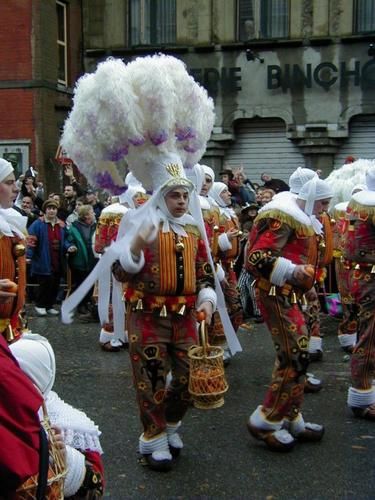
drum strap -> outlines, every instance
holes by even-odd
[[[40,444],[39,467],[39,473],[37,490],[36,495],[36,500],[45,500],[48,476],[49,464],[49,453],[48,438],[44,429],[41,426],[40,431]]]

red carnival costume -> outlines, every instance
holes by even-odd
[[[225,275],[225,280],[222,286],[228,313],[234,329],[236,331],[243,321],[243,314],[242,307],[237,286],[237,278],[234,269],[234,265],[235,261],[238,256],[240,248],[239,244],[241,235],[239,221],[233,209],[221,198],[222,193],[229,191],[227,185],[220,182],[215,182],[210,190],[209,195],[217,205],[219,210],[219,215],[218,228],[214,228],[213,257],[215,264],[219,264],[224,271]],[[214,316],[214,321],[212,326],[209,330],[209,334],[214,344],[217,338],[221,344],[225,339],[222,322],[217,311]]]
[[[318,294],[322,289],[324,294],[324,282],[327,272],[326,267],[331,263],[333,256],[333,234],[331,220],[327,213],[324,213],[318,218],[322,224],[322,233],[319,239],[319,248],[316,274],[315,276],[317,293],[313,299],[308,301],[307,307],[305,313],[305,319],[310,335],[309,345],[310,361],[317,361],[322,358],[323,352],[322,339],[320,333],[320,311],[321,309]]]
[[[366,174],[367,190],[354,194],[348,204],[343,240],[344,250],[344,265],[349,268],[349,283],[350,291],[358,307],[358,340],[354,347],[351,359],[351,367],[352,385],[349,389],[347,402],[356,416],[375,420],[375,389],[373,384],[375,371],[375,223],[375,167],[371,167]]]
[[[342,240],[344,233],[347,207],[349,202],[341,202],[336,204],[331,214],[335,222],[334,231],[334,250],[333,252],[336,276],[337,285],[341,300],[342,312],[343,316],[338,327],[338,339],[341,347],[346,351],[351,352],[357,340],[357,306],[350,290],[349,278],[350,274],[350,266],[346,265],[343,254]]]
[[[288,451],[295,445],[295,436],[300,440],[320,440],[325,429],[315,424],[305,424],[301,413],[306,373],[309,362],[309,334],[300,305],[304,292],[312,288],[317,268],[318,258],[318,247],[322,232],[322,226],[312,214],[316,203],[330,197],[331,192],[325,182],[314,177],[303,186],[296,200],[289,196],[286,204],[283,196],[277,197],[260,210],[250,235],[246,267],[256,277],[260,308],[271,334],[277,356],[270,385],[262,404],[251,416],[248,423],[249,430],[256,438],[264,440],[271,450]],[[305,199],[305,209],[300,209]]]
[[[99,218],[96,228],[94,250],[99,255],[103,255],[112,242],[116,240],[120,223],[123,217],[129,209],[119,203],[114,203],[103,209]],[[112,352],[119,351],[127,341],[124,320],[116,330],[114,328],[112,313],[112,307],[110,304],[109,317],[109,321],[102,324],[99,340],[100,344],[104,350]],[[99,287],[97,287],[97,293],[100,293]]]

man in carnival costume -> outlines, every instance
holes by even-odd
[[[357,341],[357,319],[358,307],[351,292],[348,279],[349,280],[351,268],[349,264],[345,262],[343,254],[343,237],[346,225],[348,201],[344,201],[336,204],[330,212],[334,225],[334,248],[333,252],[337,286],[341,303],[342,317],[338,326],[338,340],[341,347],[346,353],[352,353],[354,347]],[[367,189],[366,185],[362,184],[356,184],[352,190],[351,195]]]
[[[0,343],[0,440],[1,444],[0,463],[0,496],[13,494],[17,487],[31,476],[38,473],[39,467],[40,434],[41,428],[37,412],[43,402],[41,396],[21,370],[9,350],[6,342],[12,342],[19,334],[20,325],[18,315],[24,305],[25,293],[25,244],[23,231],[26,226],[26,218],[18,214],[13,218],[7,213],[17,196],[18,190],[12,165],[0,157],[0,324],[1,328]]]
[[[323,350],[320,332],[320,303],[317,292],[317,287],[323,285],[326,272],[326,267],[330,262],[333,256],[333,252],[331,222],[326,212],[323,212],[317,216],[322,225],[322,232],[319,236],[319,251],[317,257],[315,280],[315,285],[311,290],[304,294],[302,301],[302,310],[304,311],[305,321],[309,331],[309,345],[310,361],[321,359]],[[312,169],[298,167],[289,178],[290,191],[278,194],[277,197],[281,197],[285,200],[291,197],[296,199],[304,184],[318,175]],[[322,382],[310,373],[306,376],[305,392],[318,392],[322,387]],[[311,243],[315,246],[315,241]]]
[[[375,160],[361,159],[356,160],[353,158],[351,162],[347,162],[341,167],[332,171],[326,180],[330,185],[334,193],[330,206],[330,214],[332,218],[334,235],[334,264],[336,276],[337,286],[340,295],[342,311],[343,316],[338,327],[338,340],[343,350],[350,353],[357,341],[357,317],[358,307],[352,292],[349,281],[351,270],[350,262],[346,262],[343,253],[343,238],[347,225],[348,216],[347,212],[348,202],[355,193],[367,189],[365,181],[367,171],[375,165]]]
[[[120,195],[118,202],[114,203],[103,209],[97,224],[94,249],[98,256],[102,255],[110,245],[117,238],[119,226],[123,216],[131,210],[135,209],[142,205],[148,198],[145,190],[130,172],[125,179],[127,187],[126,191]],[[102,349],[107,352],[117,352],[128,345],[128,336],[125,327],[125,323],[123,318],[118,326],[114,327],[113,318],[112,305],[110,305],[110,320],[102,325],[100,333],[99,342]],[[97,287],[97,293],[101,293],[99,287]]]
[[[114,269],[115,278],[126,283],[125,297],[128,304],[127,323],[130,345],[130,352],[137,395],[144,431],[140,439],[140,451],[153,468],[170,467],[172,459],[168,445],[173,453],[178,453],[183,445],[176,432],[188,407],[190,398],[188,393],[189,363],[186,352],[196,341],[196,324],[193,312],[194,308],[204,311],[209,322],[216,304],[216,296],[212,288],[214,279],[203,240],[193,218],[186,214],[192,184],[184,177],[181,165],[179,173],[166,180],[154,195],[154,201],[161,223],[160,230],[144,228],[135,235],[128,254],[123,255]],[[172,369],[172,380],[166,392],[165,375],[170,365]],[[178,166],[178,159],[165,166],[167,170]]]
[[[357,341],[353,349],[351,360],[351,368],[352,384],[348,392],[347,404],[352,410],[355,416],[375,421],[375,388],[373,384],[374,380],[375,366],[375,260],[374,252],[375,244],[374,222],[375,218],[375,165],[366,172],[366,183],[367,189],[356,193],[351,197],[347,210],[343,240],[343,254],[346,265],[350,268],[349,275],[349,289],[359,309],[357,318],[358,332]]]
[[[110,190],[114,194],[124,190],[122,182],[125,164],[152,196],[137,212],[137,217],[122,217],[117,240],[102,256],[97,267],[78,291],[62,305],[62,319],[67,322],[78,299],[99,275],[106,276],[111,265],[118,280],[113,289],[124,283],[131,359],[143,430],[139,440],[139,451],[148,465],[157,470],[169,470],[172,465],[172,453],[177,456],[183,445],[177,430],[189,404],[188,384],[189,366],[186,350],[197,341],[194,309],[203,310],[209,321],[216,304],[216,294],[212,287],[214,278],[203,237],[204,231],[186,211],[193,186],[186,178],[183,167],[192,168],[204,153],[214,122],[213,104],[206,91],[189,76],[183,63],[171,56],[158,56],[138,58],[126,65],[120,60],[109,60],[99,65],[96,73],[84,76],[77,85],[73,110],[65,125],[63,144],[69,155],[89,178],[91,184]],[[108,320],[109,283],[105,293],[99,295],[99,313],[102,320]],[[166,389],[166,375],[171,367],[173,380]],[[114,301],[114,319],[117,314]]]
[[[322,437],[325,429],[321,425],[305,423],[301,412],[307,367],[309,363],[309,334],[302,311],[298,302],[302,295],[313,287],[318,258],[319,240],[322,236],[322,226],[315,216],[327,208],[332,195],[331,190],[326,182],[315,177],[303,185],[296,199],[291,197],[286,204],[283,197],[277,197],[259,212],[250,235],[246,266],[257,279],[256,285],[259,293],[259,304],[272,338],[277,355],[270,386],[262,403],[251,415],[248,422],[248,430],[257,439],[263,440],[272,451],[290,451],[297,441],[319,441]]]
[[[234,269],[234,264],[240,249],[239,243],[241,234],[238,218],[234,211],[230,206],[231,202],[231,195],[227,185],[221,182],[214,182],[212,187],[209,192],[210,196],[219,209],[218,229],[216,234],[217,242],[215,246],[214,257],[215,263],[220,264],[224,271],[225,275],[225,279],[223,289],[225,301],[234,330],[236,331],[242,323],[243,319],[242,307],[237,286],[237,278]],[[217,314],[215,314],[213,324],[208,331],[213,343],[217,342],[216,339],[225,339],[225,334],[222,322]],[[228,364],[229,353],[227,349],[225,351],[225,360]]]
[[[196,189],[190,202],[189,209],[195,220],[200,221],[202,226],[204,226],[206,235],[206,244],[209,249],[211,255],[210,264],[212,264],[215,270],[216,289],[217,299],[217,310],[214,321],[208,328],[209,340],[212,345],[228,345],[224,352],[224,364],[228,364],[231,355],[242,350],[236,335],[235,329],[232,323],[230,314],[234,309],[227,307],[226,292],[227,294],[228,283],[226,279],[226,273],[220,262],[220,208],[210,195],[211,188],[214,185],[215,175],[213,171],[209,166],[197,164],[194,168],[187,171],[189,178],[194,184]],[[235,321],[236,329],[239,327]]]

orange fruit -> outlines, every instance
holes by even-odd
[[[198,321],[200,322],[204,320],[205,320],[206,316],[205,312],[203,311],[198,311],[196,315]]]

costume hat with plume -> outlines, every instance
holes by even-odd
[[[62,146],[88,179],[91,184],[116,194],[121,194],[125,187],[123,182],[127,166],[146,190],[155,190],[168,177],[163,168],[170,160],[171,154],[187,168],[192,168],[203,155],[214,124],[214,106],[205,89],[197,84],[187,72],[184,63],[174,57],[163,55],[156,55],[136,59],[128,64],[111,58],[99,65],[95,73],[84,75],[76,84],[73,109],[64,127]]]
[[[360,184],[365,184],[366,174],[367,170],[375,165],[375,160],[367,159],[358,159],[356,161],[346,164],[339,168],[332,171],[329,176],[325,179],[331,187],[333,192],[333,196],[330,203],[330,209],[338,203],[348,201],[350,200],[352,191],[355,185]]]

